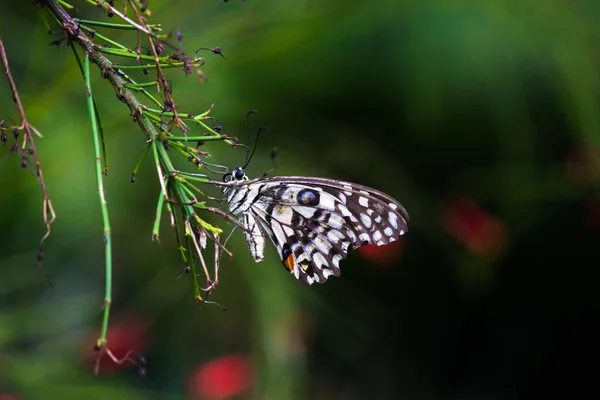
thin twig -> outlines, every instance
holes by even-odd
[[[171,105],[171,112],[173,112],[173,116],[174,124],[185,134],[189,129],[185,123],[180,118],[177,112],[177,106],[171,94],[170,90],[167,90],[167,81],[162,70],[158,52],[155,43],[153,39],[154,35],[151,30],[147,25],[145,19],[141,16],[137,7],[134,3],[130,1],[131,6],[139,21],[144,25],[144,30],[140,29],[139,32],[146,34],[148,42],[151,48],[155,61],[157,77],[156,83],[157,85],[157,89],[160,93],[162,91],[166,97],[166,102]]]
[[[27,120],[25,112],[19,96],[17,88],[10,71],[8,60],[6,54],[4,44],[0,38],[0,53],[9,85],[13,95],[13,99],[21,119],[21,126],[17,128],[24,131],[23,144],[21,150],[24,154],[27,143],[29,146],[29,153],[35,162],[35,172],[43,194],[43,214],[44,224],[46,228],[46,232],[41,241],[41,245],[48,238],[51,232],[51,224],[56,220],[56,215],[43,177],[43,173],[34,141],[33,133],[35,132],[38,136],[42,136],[37,129],[30,124]]]
[[[186,230],[190,232],[190,236],[191,238],[197,254],[201,262],[202,267],[206,276],[207,284],[208,285],[205,291],[210,287],[215,287],[211,280],[204,258],[202,254],[202,250],[200,245],[196,239],[195,233],[189,221],[185,221]]]

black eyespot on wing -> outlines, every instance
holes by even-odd
[[[291,222],[292,226],[300,226],[304,224],[304,217],[298,212],[294,210],[292,212],[292,217]]]
[[[290,246],[288,243],[284,243],[282,247],[282,256],[283,260],[286,260],[292,253]]]
[[[288,243],[284,243],[282,247],[282,261],[284,268],[289,271],[293,272],[295,264],[295,258],[293,254],[289,244]]]
[[[320,201],[320,196],[318,192],[314,190],[308,189],[303,189],[298,192],[297,197],[298,204],[305,206],[315,206],[319,205]]]
[[[288,244],[287,242],[284,246],[286,245],[290,248],[290,253],[293,253],[294,256],[297,260],[303,252],[303,247],[301,246],[297,236],[295,235],[291,235],[287,237]]]
[[[314,220],[321,221],[321,219],[323,215],[324,211],[321,209],[315,209],[314,214],[313,212],[312,219]]]

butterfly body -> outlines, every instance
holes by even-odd
[[[408,214],[400,204],[386,194],[365,186],[331,179],[308,177],[271,177],[248,180],[242,168],[237,168],[230,176],[230,180],[223,184],[223,190],[229,207],[228,212],[240,218],[240,222],[247,229],[244,233],[251,255],[256,262],[262,261],[268,236],[277,250],[285,268],[304,284],[324,283],[328,277],[340,275],[339,263],[351,251],[366,244],[383,245],[396,240],[407,231]]]

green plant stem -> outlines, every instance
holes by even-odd
[[[182,136],[169,136],[168,139],[170,141],[204,141],[221,140],[225,140],[222,138],[224,137],[211,135],[212,136],[186,136],[188,137]]]
[[[93,20],[89,20],[81,19],[76,18],[75,21],[80,24],[84,25],[97,26],[104,27],[112,29],[134,30],[138,29],[128,24],[111,23]],[[156,30],[160,30],[160,24],[149,24],[148,27]]]
[[[162,193],[160,193],[157,205],[155,220],[153,225],[152,234],[152,240],[157,240],[155,241],[160,242],[159,237],[160,225],[164,203],[165,197]]]
[[[64,7],[69,9],[73,9],[75,7],[70,4],[62,0],[57,0],[59,4],[60,4]]]
[[[205,131],[203,135],[194,136],[200,140],[220,140],[234,147],[233,140],[209,127],[204,121],[208,119],[219,121],[209,115],[214,105],[202,114],[178,113],[161,69],[180,65],[176,59],[158,57],[154,40],[161,40],[153,28],[147,28],[132,20],[106,1],[86,0],[87,2],[110,12],[137,29],[140,36],[146,36],[153,50],[154,57],[141,55],[137,50],[128,50],[114,42],[112,48],[106,48],[95,43],[89,35],[97,35],[95,31],[85,28],[67,13],[56,0],[43,0],[44,7],[63,29],[69,43],[80,45],[85,55],[84,73],[89,111],[92,124],[98,183],[104,228],[106,263],[105,305],[101,333],[98,344],[101,351],[106,344],[111,302],[112,265],[111,250],[111,234],[102,177],[102,154],[106,154],[100,140],[102,139],[90,83],[90,64],[95,64],[102,76],[113,86],[117,99],[126,104],[133,119],[144,133],[148,146],[145,153],[151,148],[161,189],[161,197],[157,205],[157,211],[152,234],[157,240],[163,204],[170,215],[171,224],[178,234],[183,231],[186,248],[179,251],[188,253],[184,260],[192,269],[196,301],[202,301],[195,271],[195,257],[196,253],[209,280],[208,272],[201,250],[196,234],[203,244],[207,232],[215,238],[223,232],[196,215],[196,208],[205,208],[204,203],[198,201],[190,184],[184,179],[200,183],[211,183],[205,176],[188,174],[178,177],[180,171],[176,170],[171,159],[171,154],[178,153],[188,158],[190,154],[203,154],[191,148],[186,152],[187,143],[181,143],[191,139],[185,137],[189,129],[183,120],[190,121]],[[157,79],[154,83],[158,91],[168,96],[169,108],[149,93],[123,72],[118,64],[113,64],[103,53],[126,56],[131,58],[152,60],[154,64],[143,68],[156,68]],[[138,100],[138,92],[158,107],[152,109]],[[172,131],[177,127],[184,136],[171,139]],[[198,67],[203,59],[193,59],[189,65]],[[167,149],[173,147],[176,151],[170,153]],[[177,218],[177,208],[182,216]],[[140,164],[134,169],[134,177]],[[167,41],[160,42],[169,46]],[[186,229],[181,229],[181,222]]]
[[[134,179],[138,172],[150,149],[150,146],[146,146],[146,147],[136,165],[133,171],[132,175],[132,179]]]
[[[98,130],[100,134],[101,143],[102,147],[102,156],[103,172],[106,176],[108,173],[108,156],[106,150],[106,144],[104,134],[104,130],[102,122],[98,108],[94,98],[92,98],[97,122],[99,127]],[[85,76],[84,67],[81,61],[81,58],[75,46],[70,46],[72,50],[81,72],[85,81]]]
[[[100,39],[104,41],[112,46],[125,50],[127,48],[126,47],[117,42],[112,40],[105,36],[88,27],[84,25],[81,25],[81,29],[91,34],[96,38]]]
[[[118,68],[122,70],[145,70],[154,69],[156,66],[156,64],[140,65],[125,65],[119,64]],[[138,57],[134,54],[128,53],[127,55],[123,54],[115,54],[115,52],[108,51],[102,50],[103,53],[133,58],[140,59],[153,62],[155,58],[148,58],[148,56],[142,56]],[[173,68],[182,68],[186,65],[182,62],[168,62],[164,63],[160,63],[159,66],[164,69]],[[190,66],[199,66],[199,63],[191,63]]]
[[[97,343],[98,347],[101,348],[108,342],[106,338],[107,334],[110,311],[112,286],[112,260],[111,231],[107,203],[104,191],[102,160],[101,155],[100,133],[98,129],[97,116],[91,88],[90,71],[90,56],[86,53],[84,59],[84,72],[86,88],[86,97],[92,130],[94,149],[97,182],[99,194],[101,211],[102,215],[105,246],[105,285],[104,308],[103,318],[102,322],[101,335]]]

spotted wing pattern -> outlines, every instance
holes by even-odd
[[[247,230],[244,234],[252,256],[257,263],[263,260],[266,236],[273,242],[283,262],[284,267],[304,284],[324,283],[328,277],[340,275],[339,263],[351,251],[366,244],[382,245],[395,241],[407,231],[408,214],[402,205],[382,192],[360,185],[330,179],[301,177],[272,177],[253,180],[231,180],[224,188],[231,214],[239,216],[242,224]]]

